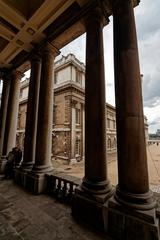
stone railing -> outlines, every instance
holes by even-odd
[[[80,185],[81,181],[81,179],[73,176],[70,176],[60,172],[55,172],[57,173],[47,174],[46,173],[47,183],[47,193],[62,202],[70,204],[72,203],[72,200],[75,192],[75,188]]]

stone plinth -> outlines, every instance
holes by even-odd
[[[105,231],[112,237],[116,240],[143,240],[141,239],[148,240],[156,240],[160,239],[159,230],[159,220],[156,216],[156,214],[155,209],[147,210],[145,211],[135,210],[131,208],[127,208],[126,206],[121,205],[112,197],[107,204],[104,205],[104,211],[106,218],[108,215],[108,218],[105,224]]]
[[[45,173],[35,173],[31,172],[26,175],[26,186],[25,184],[26,189],[35,194],[40,194],[45,192],[47,187],[47,179],[45,175]]]
[[[31,171],[28,169],[16,168],[15,171],[14,181],[19,185],[23,187],[26,187],[26,178],[27,174]]]
[[[1,156],[0,163],[0,174],[3,175],[4,175],[6,166],[7,159],[6,161],[6,156]]]
[[[99,229],[104,229],[103,204],[113,195],[113,190],[107,175],[106,152],[106,140],[105,97],[105,87],[104,64],[103,39],[103,14],[100,8],[95,8],[90,12],[85,20],[86,26],[86,59],[85,92],[85,174],[80,188],[76,189],[73,205],[73,216],[77,219],[82,221]]]
[[[73,201],[72,209],[72,213],[74,217],[76,220],[91,226],[99,230],[104,231],[105,227],[105,223],[106,219],[104,218],[105,214],[104,213],[104,209],[103,205],[107,202],[108,198],[114,193],[112,192],[109,193],[111,194],[92,194],[92,195],[85,191],[80,187],[75,190],[75,195]]]

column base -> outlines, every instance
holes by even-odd
[[[111,185],[109,180],[102,181],[98,182],[93,182],[84,177],[83,180],[81,187],[84,191],[89,192],[91,194],[96,195],[100,195],[105,194],[106,196],[110,195],[111,192],[113,192],[113,187]]]
[[[22,162],[21,169],[24,170],[28,171],[32,169],[33,165],[33,162]]]
[[[7,161],[6,156],[1,156],[0,161],[0,174],[1,176],[5,176],[5,172],[6,166]]]
[[[25,185],[26,189],[33,193],[38,194],[40,194],[46,191],[47,187],[47,180],[45,175],[48,174],[52,173],[53,169],[52,168],[47,168],[46,171],[43,171],[42,173],[42,169],[38,169],[40,170],[36,172],[35,169],[32,169],[32,171],[27,173],[26,177],[26,181]],[[48,172],[47,170],[48,169]]]
[[[110,236],[116,240],[122,240],[120,239],[127,240],[143,240],[141,239],[150,240],[158,240],[160,239],[159,230],[159,220],[156,216],[156,214],[155,209],[148,210],[144,211],[140,210],[135,210],[122,205],[116,201],[114,197],[113,197],[108,201],[108,205],[105,205],[105,216],[107,220],[105,223],[105,230],[108,234]]]
[[[154,200],[153,199],[153,193],[149,190],[148,192],[140,194],[135,194],[127,192],[128,191],[121,190],[119,186],[117,185],[116,189],[115,196],[116,201],[123,205],[125,205],[127,207],[139,210],[147,210],[154,209],[156,205],[156,201]]]
[[[99,230],[104,231],[104,210],[103,206],[106,201],[113,195],[113,189],[110,193],[106,194],[89,194],[91,193],[84,191],[81,187],[77,187],[75,191],[74,200],[73,198],[72,213],[73,215],[76,220],[91,226]]]
[[[16,168],[15,170],[15,174],[14,181],[19,185],[25,188],[26,186],[26,181],[27,175],[31,170],[32,169],[28,169]]]
[[[40,173],[38,174],[43,173],[48,173],[52,171],[53,171],[53,166],[51,165],[33,165],[32,172],[34,174]]]

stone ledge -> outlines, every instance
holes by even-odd
[[[155,209],[146,211],[135,211],[132,209],[127,208],[123,206],[116,202],[117,201],[113,198],[109,200],[109,204],[107,205],[105,210],[105,214],[108,219],[107,223],[105,227],[106,232],[112,237],[117,240],[122,240],[120,239],[127,240],[143,240],[141,239],[150,240],[158,240],[160,239],[159,230],[159,220],[156,216]]]

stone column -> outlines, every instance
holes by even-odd
[[[38,106],[39,96],[39,88],[40,84],[41,68],[41,58],[39,54],[36,53],[35,52],[31,58],[31,73],[29,86],[29,90],[27,108],[26,124],[25,131],[24,151],[24,156],[23,161],[22,168],[25,169],[29,168],[30,169],[35,161],[35,151],[36,143],[37,123]]]
[[[106,215],[108,225],[106,228],[111,236],[115,239],[124,239],[128,240],[133,239],[159,239],[159,232],[158,219],[156,219],[155,208],[154,210],[155,204],[152,199],[152,194],[149,189],[146,149],[144,127],[144,121],[141,86],[141,79],[139,65],[137,42],[135,23],[132,1],[130,0],[118,0],[113,3],[114,36],[114,56],[115,84],[116,106],[117,134],[118,160],[118,184],[116,188],[116,192],[114,198],[109,201],[108,208],[108,212]]]
[[[105,87],[104,64],[103,41],[103,17],[100,10],[96,9],[90,14],[86,20],[86,29],[87,33],[86,40],[86,61],[85,92],[85,176],[81,187],[95,194],[106,194],[111,191],[111,187],[107,178],[106,157],[106,134],[105,107]]]
[[[103,229],[104,225],[103,218],[103,205],[106,200],[112,195],[112,188],[109,181],[107,177],[106,160],[106,145],[105,114],[105,88],[104,65],[103,42],[103,16],[100,9],[98,8],[92,10],[85,21],[86,23],[86,30],[87,34],[86,39],[86,61],[85,94],[85,176],[82,183],[81,187],[76,190],[76,191],[73,209],[73,213],[75,217],[80,218],[84,221],[95,226]]]
[[[84,105],[82,102],[81,107],[81,160],[83,161],[84,160],[85,146],[85,116]]]
[[[71,158],[70,162],[72,163],[76,163],[75,152],[76,135],[76,111],[75,107],[77,103],[77,101],[71,100]]]
[[[51,172],[53,169],[51,161],[52,128],[53,116],[53,106],[54,72],[54,60],[55,56],[60,52],[58,50],[48,43],[42,51],[42,64],[40,84],[39,101],[38,112],[37,133],[36,140],[35,163],[31,172],[28,177],[27,188],[33,188],[29,189],[36,193],[40,193],[44,191],[46,182],[45,181],[45,174]]]
[[[116,198],[120,201],[125,201],[126,204],[138,208],[152,208],[153,206],[151,199],[151,194],[149,190],[148,174],[146,150],[144,126],[144,119],[142,98],[141,81],[138,54],[137,41],[134,16],[133,10],[132,1],[125,1],[119,0],[113,9],[114,25],[114,51],[115,73],[116,106],[117,128],[118,158],[118,185],[116,191]]]
[[[7,113],[8,100],[9,96],[10,83],[10,79],[6,79],[8,80],[4,80],[3,83],[2,96],[1,101],[0,118],[0,156],[2,156],[3,142],[4,139],[5,125]]]
[[[19,99],[20,85],[20,81],[22,77],[23,76],[21,72],[17,71],[14,71],[12,75],[11,84],[10,88],[8,104],[6,121],[5,132],[3,148],[3,156],[5,156],[11,151],[14,146],[15,148],[16,140],[17,123],[18,115]]]
[[[4,159],[1,159],[2,155],[3,146],[4,140],[5,126],[7,113],[8,101],[9,96],[10,84],[11,83],[10,79],[4,79],[3,82],[2,96],[1,101],[0,118],[0,173],[4,173],[5,163],[6,162],[2,160]]]

